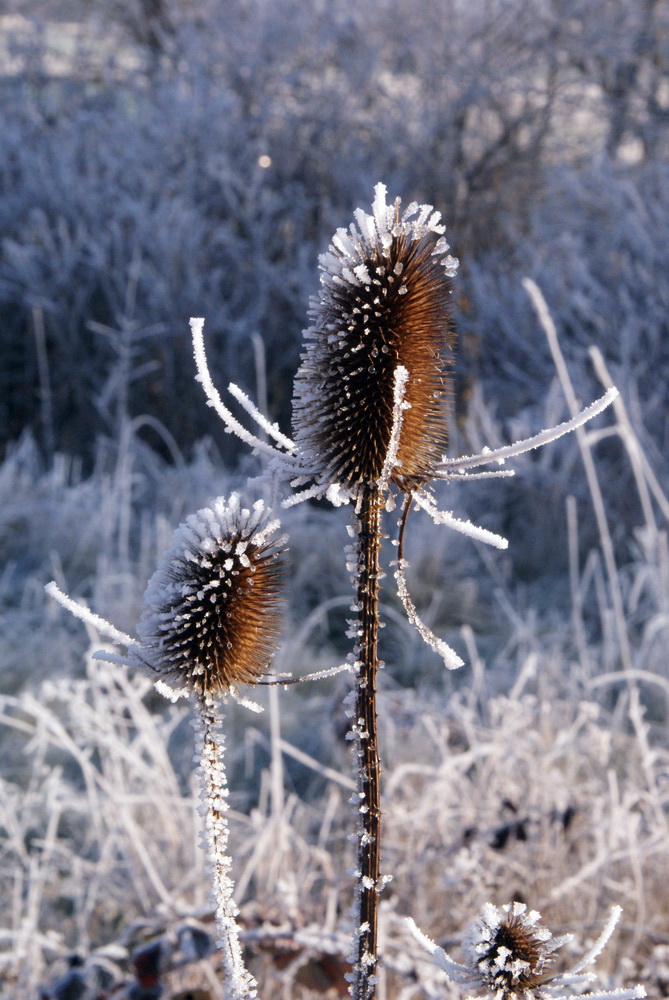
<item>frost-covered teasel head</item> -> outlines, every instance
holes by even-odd
[[[512,469],[477,470],[490,465],[500,466],[513,457],[546,444],[583,425],[612,402],[618,390],[612,389],[571,419],[517,443],[473,455],[449,458],[443,453],[447,435],[449,386],[454,338],[449,315],[450,283],[459,263],[448,252],[439,213],[413,203],[402,213],[399,200],[388,206],[385,185],[377,183],[371,216],[359,209],[349,230],[339,228],[321,262],[321,294],[311,302],[312,326],[306,331],[307,347],[295,380],[293,421],[296,439],[289,439],[234,383],[227,386],[230,394],[263,433],[254,433],[227,407],[212,379],[206,356],[203,317],[190,320],[198,378],[210,404],[226,426],[268,463],[268,473],[275,482],[289,481],[295,492],[283,501],[286,507],[312,497],[326,497],[335,505],[358,500],[365,485],[377,484],[384,493],[390,481],[401,487],[437,522],[503,549],[507,543],[502,537],[438,509],[428,486],[432,480],[456,482],[479,477],[503,477],[514,474]]]
[[[469,926],[462,943],[465,964],[479,981],[481,988],[500,1000],[528,996],[551,977],[555,951],[564,943],[564,938],[553,938],[551,931],[539,922],[540,914],[534,910],[528,911],[525,905],[515,902],[499,907],[487,904],[478,918]]]
[[[610,1000],[632,1000],[646,996],[645,989],[640,985],[608,991],[580,993],[579,988],[596,980],[596,973],[583,971],[596,960],[611,937],[622,912],[620,906],[614,906],[601,933],[585,954],[564,972],[557,972],[555,968],[556,952],[573,939],[572,933],[554,937],[551,931],[540,922],[541,916],[537,910],[528,910],[524,903],[513,902],[498,907],[488,903],[466,930],[462,942],[463,964],[456,962],[440,947],[422,932],[410,918],[407,922],[410,930],[418,942],[433,958],[436,965],[453,981],[489,1000]]]
[[[454,335],[449,315],[450,281],[457,268],[457,260],[449,254],[439,213],[430,206],[413,203],[402,212],[399,199],[388,206],[385,185],[377,184],[371,216],[358,209],[350,229],[338,229],[327,252],[320,258],[321,292],[311,303],[311,327],[304,333],[308,342],[295,382],[293,423],[296,443],[305,463],[315,468],[322,484],[337,484],[353,492],[381,480],[390,450],[395,449],[388,476],[401,486],[431,479],[433,467],[442,457],[447,441],[447,407]],[[400,428],[398,419],[396,387],[399,372],[404,381]]]
[[[280,557],[284,540],[275,536],[279,522],[270,520],[262,500],[249,509],[242,507],[237,493],[222,499],[192,515],[176,530],[172,543],[149,582],[145,596],[145,609],[137,628],[140,645],[137,652],[152,672],[174,689],[206,695],[223,693],[239,684],[254,683],[261,679],[274,652],[280,625]]]

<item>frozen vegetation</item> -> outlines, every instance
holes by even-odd
[[[669,981],[669,680],[668,419],[669,305],[669,12],[662,0],[423,0],[291,0],[214,0],[53,3],[3,5],[0,59],[0,449],[0,998],[77,997],[77,976],[96,1000],[135,977],[136,997],[147,997],[153,962],[166,997],[223,998],[204,857],[189,705],[166,703],[142,673],[92,657],[107,641],[48,601],[42,588],[50,580],[134,636],[147,583],[185,516],[245,487],[262,466],[215,418],[195,377],[188,317],[205,315],[209,367],[220,390],[233,380],[289,434],[291,394],[320,253],[382,179],[392,194],[436,205],[461,264],[453,285],[457,347],[450,457],[503,446],[567,419],[614,383],[621,396],[579,432],[514,460],[516,478],[441,484],[438,505],[509,539],[508,551],[492,550],[412,510],[405,545],[407,583],[420,617],[466,664],[449,672],[408,622],[389,575],[381,595],[382,872],[392,876],[380,906],[379,1000],[463,997],[468,992],[437,969],[424,948],[425,934],[460,964],[462,935],[476,915],[518,900],[561,939],[556,969],[572,969],[597,939],[614,904],[624,912],[597,964],[599,990],[642,984],[651,996],[666,995]],[[232,702],[225,713],[230,838],[243,947],[263,998],[346,994],[353,896],[352,769],[343,702],[352,682],[347,674],[309,684],[251,692],[268,710],[259,716]],[[273,669],[300,675],[336,667],[349,655],[350,582],[344,554],[351,511],[317,499],[281,512],[289,543],[287,624]],[[523,284],[527,276],[544,292],[559,339],[551,345]],[[271,499],[260,485],[249,498]]]

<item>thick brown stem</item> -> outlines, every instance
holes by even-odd
[[[358,793],[360,815],[357,865],[359,914],[357,955],[354,994],[355,1000],[373,1000],[376,992],[377,936],[381,811],[380,806],[380,771],[377,728],[376,685],[378,666],[377,648],[379,624],[378,607],[379,581],[379,553],[381,541],[381,499],[378,489],[370,486],[363,494],[359,514],[359,549],[358,562],[359,576],[357,600],[360,632],[359,671],[354,728],[358,741],[359,768]]]

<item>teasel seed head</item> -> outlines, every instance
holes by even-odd
[[[243,508],[236,493],[226,501],[223,497],[192,515],[176,530],[172,543],[149,582],[145,596],[145,609],[137,628],[143,662],[170,687],[207,698],[233,689],[239,684],[255,684],[262,678],[277,644],[281,618],[281,559],[285,539],[275,537],[279,522],[270,520],[262,500],[249,509]]]
[[[527,911],[525,904],[515,902],[499,907],[487,904],[478,918],[470,925],[462,944],[467,967],[483,989],[497,1000],[509,1000],[526,997],[551,978],[555,950],[565,942],[562,938],[554,939],[550,930],[539,923],[540,915],[537,911]]]
[[[442,457],[447,441],[447,418],[454,337],[449,314],[450,280],[457,268],[457,260],[449,254],[440,217],[430,206],[410,205],[402,214],[399,199],[391,205],[386,204],[386,187],[378,184],[370,216],[358,209],[350,230],[338,229],[328,250],[320,259],[322,292],[310,304],[311,327],[304,334],[308,342],[295,382],[293,422],[296,442],[324,485],[338,484],[356,495],[362,487],[380,481],[393,436],[397,408],[394,394],[398,367],[408,373],[396,459],[388,478],[402,488],[431,479],[431,467]]]

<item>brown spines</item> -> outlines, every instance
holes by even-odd
[[[501,996],[505,998],[512,998],[534,989],[546,982],[549,977],[552,956],[547,955],[544,940],[538,936],[534,929],[518,916],[509,916],[501,922],[496,930],[492,944],[483,957],[480,964],[490,971],[492,983]]]
[[[449,314],[450,284],[437,258],[432,257],[434,239],[426,237],[408,249],[402,275],[407,292],[398,298],[395,326],[398,349],[398,363],[410,372],[405,397],[411,407],[404,412],[398,456],[398,465],[392,477],[401,485],[431,478],[431,469],[445,452],[448,436],[448,409],[454,335]]]
[[[233,553],[219,551],[198,565],[190,564],[189,571],[194,591],[174,607],[175,627],[171,635],[173,650],[189,673],[196,688],[208,693],[221,692],[239,684],[254,684],[261,679],[274,652],[281,624],[280,605],[280,569],[276,553],[250,544],[246,545],[247,566],[234,552],[236,538],[232,545]]]

